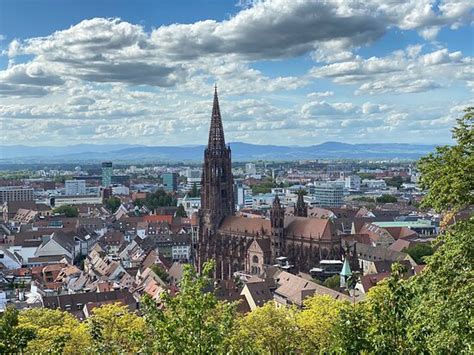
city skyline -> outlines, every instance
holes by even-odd
[[[280,0],[231,3],[215,1],[187,2],[117,1],[112,8],[108,1],[60,2],[0,1],[0,120],[2,129],[10,133],[1,140],[0,145],[62,145],[86,143],[105,144],[181,145],[206,144],[214,82],[219,86],[223,122],[228,142],[287,145],[313,145],[328,141],[355,143],[398,143],[443,144],[451,142],[451,128],[466,106],[472,105],[472,26],[469,22],[472,6],[468,1],[405,1],[403,5],[373,1],[364,4]]]

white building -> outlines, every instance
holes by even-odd
[[[246,163],[245,168],[245,174],[250,175],[255,175],[257,171],[256,170],[256,165],[253,163]]]
[[[113,185],[112,188],[112,194],[115,195],[122,195],[124,196],[129,195],[130,191],[128,187],[123,185]]]
[[[189,169],[185,170],[184,175],[186,178],[186,189],[191,190],[195,184],[199,189],[201,183],[201,179],[202,171],[198,169]]]
[[[361,186],[361,178],[357,175],[352,175],[345,177],[344,182],[345,180],[345,188],[352,191],[359,191]]]
[[[192,213],[197,213],[198,211],[201,207],[201,201],[200,197],[190,197],[187,195],[183,196],[185,197],[179,198],[178,199],[177,206],[181,205],[182,204],[185,210],[188,217],[191,217]]]
[[[102,197],[94,195],[86,195],[82,196],[78,195],[79,196],[52,196],[50,199],[50,207],[59,207],[65,205],[69,205],[90,204],[102,204]]]
[[[65,195],[71,196],[78,195],[85,195],[86,193],[86,181],[84,180],[66,180],[65,183]]]
[[[385,180],[381,179],[364,179],[363,181],[362,179],[362,184],[366,186],[370,189],[383,189],[387,187]]]
[[[339,207],[343,205],[344,189],[345,184],[344,181],[328,181],[326,182],[316,183],[314,187],[314,198],[319,206],[334,207]]]

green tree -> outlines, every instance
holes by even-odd
[[[159,264],[154,264],[149,268],[164,282],[168,282],[169,278],[169,276],[165,269]]]
[[[52,353],[59,354],[66,353],[68,354],[77,353],[79,349],[84,349],[90,346],[91,340],[87,331],[87,327],[85,323],[80,323],[77,319],[67,312],[63,312],[59,310],[52,310],[44,308],[36,308],[22,311],[19,316],[19,325],[24,328],[31,329],[36,333],[36,338],[30,341],[25,351],[28,353],[35,353],[48,354]]]
[[[93,309],[92,315],[87,321],[88,330],[92,339],[92,351],[96,353],[109,354],[138,353],[146,341],[145,334],[145,324],[144,319],[129,311],[127,306],[117,303],[115,304],[109,304]]]
[[[183,205],[181,204],[180,204],[177,209],[175,215],[176,217],[180,217],[187,218],[187,215]]]
[[[370,324],[370,315],[367,302],[360,302],[352,305],[345,302],[341,307],[339,311],[338,316],[334,321],[331,343],[332,353],[343,354],[352,354],[369,353],[371,347],[368,335],[368,331]]]
[[[79,214],[79,212],[77,208],[73,206],[69,205],[64,205],[54,209],[53,212],[56,214],[63,214],[67,217],[77,217]]]
[[[392,275],[388,278],[380,282],[377,286],[370,289],[368,295],[368,304],[370,315],[370,325],[368,331],[371,347],[376,353],[390,354],[393,353],[403,353],[409,348],[407,335],[407,330],[410,325],[411,320],[406,316],[412,299],[411,289],[407,281],[402,278],[407,269],[401,264],[396,263],[392,265]]]
[[[106,208],[110,210],[113,213],[115,213],[122,203],[121,199],[115,196],[113,196],[105,200],[105,204]]]
[[[444,211],[451,211],[456,212],[463,208],[474,204],[474,132],[473,128],[474,114],[474,107],[469,107],[465,109],[465,115],[461,118],[457,120],[457,125],[453,130],[453,137],[456,141],[456,145],[437,147],[435,152],[421,159],[418,164],[418,168],[421,174],[419,183],[422,188],[428,191],[422,202],[422,207],[428,207],[433,208],[439,212]]]
[[[190,197],[199,197],[200,194],[196,183],[193,183],[192,189],[189,194]]]
[[[177,202],[176,198],[170,193],[166,193],[164,190],[160,189],[150,195],[149,193],[143,203],[148,209],[153,210],[159,207],[161,207],[176,206]]]
[[[397,198],[395,196],[387,194],[383,194],[382,196],[376,198],[376,202],[379,203],[395,203],[397,202]]]
[[[206,292],[212,283],[209,276],[215,267],[215,262],[206,262],[203,266],[202,275],[197,275],[191,265],[184,265],[183,277],[180,284],[180,290],[174,297],[166,292],[162,293],[161,298],[163,307],[159,308],[149,296],[143,296],[144,315],[151,343],[144,351],[155,353],[193,354],[212,354],[225,352],[226,339],[233,324],[235,312],[235,304],[219,301],[212,292]]]
[[[405,181],[404,180],[401,176],[397,175],[385,180],[387,185],[388,186],[397,187],[398,189],[402,187],[402,186]]]
[[[9,354],[22,353],[27,346],[29,341],[35,338],[35,333],[33,329],[19,326],[19,321],[18,319],[19,311],[12,306],[8,306],[4,312],[0,316],[0,354]]]
[[[474,303],[472,295],[474,295],[474,245],[473,241],[474,231],[474,216],[468,220],[457,222],[439,237],[434,254],[427,258],[427,265],[420,275],[412,279],[411,284],[415,292],[409,316],[412,326],[408,328],[408,334],[413,348],[421,352],[426,350],[434,354],[451,354],[474,353]]]
[[[298,339],[299,333],[297,325],[297,310],[294,308],[277,308],[273,302],[268,302],[267,304],[254,310],[238,320],[229,340],[230,344],[230,352],[236,354],[280,354],[295,353],[299,347],[299,343]]]
[[[338,275],[333,275],[325,280],[323,283],[324,286],[335,290],[339,290],[340,286],[340,276]]]
[[[296,337],[299,343],[298,347],[304,354],[319,353],[325,353],[329,351],[332,346],[332,340],[335,323],[339,316],[339,312],[344,305],[344,302],[336,300],[330,296],[324,295],[316,295],[306,299],[304,303],[304,307],[302,311],[298,313],[296,317],[299,336]]]
[[[406,247],[403,251],[406,253],[410,255],[417,264],[425,264],[425,257],[432,255],[434,251],[433,248],[430,244],[424,243],[419,243],[421,244],[416,244],[407,248]]]

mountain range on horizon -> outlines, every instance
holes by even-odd
[[[106,144],[102,145],[90,144],[80,144],[59,147],[55,146],[28,146],[20,145],[0,146],[0,163],[29,163],[32,158],[39,163],[86,162],[98,162],[106,160],[121,162],[147,162],[202,161],[205,145],[167,146],[152,146],[121,144]],[[269,160],[283,161],[313,159],[392,159],[413,160],[434,151],[435,145],[403,144],[392,143],[378,144],[353,144],[337,142],[326,142],[321,144],[308,146],[293,146],[261,145],[238,142],[231,142],[232,159],[236,161]]]

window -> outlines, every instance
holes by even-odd
[[[254,255],[252,258],[252,262],[255,263],[259,263],[259,260],[257,255]]]

